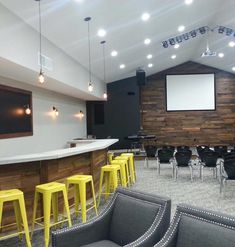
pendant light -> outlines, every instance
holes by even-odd
[[[45,78],[44,73],[42,69],[42,41],[41,26],[41,0],[34,0],[38,2],[39,18],[39,53],[40,59],[39,57],[40,67],[40,71],[38,77],[38,81],[41,85],[42,84],[45,82]]]
[[[88,26],[88,54],[89,70],[89,80],[88,87],[88,91],[91,92],[93,91],[93,86],[91,80],[91,58],[90,43],[90,28],[89,23],[91,19],[91,17],[87,17],[83,20],[87,22]]]
[[[104,80],[103,78],[104,82],[104,89],[103,98],[106,99],[107,99],[106,83],[106,70],[105,55],[105,45],[106,41],[102,41],[100,42],[103,47],[103,74]]]

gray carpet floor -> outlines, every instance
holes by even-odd
[[[202,182],[199,178],[199,171],[197,166],[195,166],[194,173],[194,181],[190,182],[190,174],[188,168],[181,168],[179,171],[178,180],[176,181],[172,179],[172,168],[167,164],[161,166],[161,174],[159,175],[157,170],[156,161],[150,160],[148,168],[144,167],[144,161],[136,161],[137,177],[137,182],[133,185],[131,189],[138,190],[159,195],[169,196],[172,200],[172,217],[174,214],[177,204],[181,203],[185,203],[229,214],[235,216],[235,181],[228,182],[225,195],[224,197],[220,196],[219,189],[219,184],[218,180],[214,178],[211,170],[205,168],[204,175],[204,181]],[[24,242],[20,242],[17,237],[1,241],[0,242],[0,247],[22,247],[26,246]],[[39,230],[35,232],[32,241],[32,247],[44,247],[43,236],[43,230]],[[73,224],[79,224],[81,218],[77,219],[72,215]],[[104,210],[105,205],[103,201],[100,207],[100,211]],[[90,211],[88,218],[94,217],[94,212]]]

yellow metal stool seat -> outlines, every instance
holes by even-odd
[[[36,186],[34,201],[33,213],[32,232],[31,234],[33,235],[34,228],[34,224],[38,224],[44,226],[44,235],[45,247],[49,246],[49,241],[50,227],[67,221],[69,226],[71,226],[71,221],[69,209],[68,200],[65,184],[60,183],[56,182],[52,182],[44,184],[43,184]],[[58,221],[58,215],[59,217],[58,208],[58,194],[60,191],[63,195],[65,211],[67,215],[66,216],[62,215],[62,219]],[[37,218],[36,217],[37,208],[39,196],[40,194],[42,195],[43,203],[43,217]],[[52,205],[54,222],[52,225],[50,222],[51,208],[51,204]],[[44,218],[44,224],[37,222],[41,219]]]
[[[135,182],[135,174],[133,165],[130,160],[131,160],[131,158],[127,156],[118,156],[114,158],[116,159],[114,160],[126,160],[128,163],[130,180],[131,184],[134,184]]]
[[[109,151],[107,155],[108,159],[108,163],[111,164],[111,163],[114,158],[114,154],[110,152]]]
[[[137,179],[136,174],[136,170],[134,158],[134,154],[132,153],[122,153],[121,156],[125,156],[130,158],[129,159],[130,165],[133,171],[135,180],[136,182],[136,177]]]
[[[130,185],[129,172],[128,161],[126,160],[113,160],[111,163],[111,165],[118,165],[120,166],[120,170],[121,182],[122,187],[126,187]]]
[[[95,193],[93,179],[91,175],[74,175],[69,177],[66,179],[66,183],[67,193],[70,185],[74,185],[75,187],[74,193],[75,207],[75,212],[76,216],[78,216],[79,210],[78,211],[79,205],[79,198],[80,200],[82,217],[82,221],[83,223],[86,222],[86,212],[91,209],[94,208],[96,214],[97,216],[97,210]],[[87,183],[90,183],[93,200],[93,206],[87,209],[86,204],[86,187]]]
[[[0,191],[0,232],[3,228],[5,228],[8,226],[13,225],[15,224],[10,224],[3,226],[1,224],[2,223],[3,205],[6,202],[13,202],[14,210],[15,211],[16,223],[18,232],[16,233],[9,234],[2,237],[0,237],[0,240],[10,236],[17,236],[17,234],[21,240],[23,232],[25,234],[26,242],[28,247],[31,247],[28,225],[27,219],[25,206],[24,195],[22,191],[17,189],[12,189],[10,190],[4,190]],[[22,229],[22,224],[24,228],[24,230],[22,230]]]
[[[101,198],[101,195],[105,195],[105,200],[107,200],[108,196],[111,194],[113,194],[118,186],[118,178],[120,174],[120,165],[106,165],[101,167],[100,180],[99,187],[98,206],[99,206]],[[105,191],[104,193],[102,189],[103,187],[103,179],[105,176]],[[111,188],[113,191],[114,192],[111,192]],[[111,187],[112,184],[112,188]]]

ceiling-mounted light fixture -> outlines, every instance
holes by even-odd
[[[103,75],[104,85],[104,89],[103,98],[106,99],[107,99],[107,95],[106,84],[106,70],[105,55],[105,45],[106,41],[101,41],[100,44],[102,45],[103,51]]]
[[[38,2],[38,8],[39,24],[39,30],[38,28],[39,36],[39,57],[40,69],[38,77],[38,81],[41,85],[42,84],[45,82],[45,78],[44,73],[42,67],[42,41],[41,24],[41,0],[34,0]]]
[[[91,80],[91,56],[90,41],[90,27],[89,23],[91,19],[91,17],[87,17],[83,20],[87,22],[88,30],[88,54],[89,70],[89,80],[88,87],[88,91],[91,92],[93,91],[93,86]]]
[[[209,30],[207,30],[206,46],[206,51],[201,54],[201,57],[212,57],[216,56],[216,52],[211,51],[209,45]]]
[[[53,106],[53,108],[52,108],[55,115],[56,116],[60,115],[59,114],[59,112],[57,108]]]

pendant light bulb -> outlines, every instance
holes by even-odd
[[[42,84],[45,82],[45,77],[43,72],[41,70],[38,77],[38,80],[41,85]]]
[[[91,92],[93,91],[93,86],[90,82],[88,86],[88,91]]]
[[[107,99],[108,96],[106,92],[103,93],[103,98],[106,99]]]

